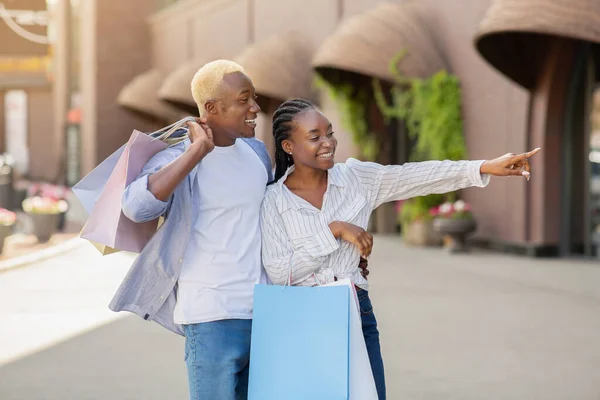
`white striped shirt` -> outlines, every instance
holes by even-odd
[[[366,229],[372,211],[382,203],[436,193],[445,193],[472,186],[485,187],[489,182],[489,176],[480,174],[481,161],[430,161],[400,165],[385,166],[370,162],[363,162],[351,158],[345,163],[339,163],[329,170],[327,187],[320,210],[290,191],[283,183],[294,167],[290,168],[280,180],[268,187],[261,209],[262,249],[263,264],[272,282],[281,285],[285,284],[291,271],[292,285],[313,286],[332,282],[336,279],[350,278],[360,288],[368,290],[368,283],[361,275],[358,267],[360,255],[355,245],[334,237],[328,225],[334,221],[347,222]]]

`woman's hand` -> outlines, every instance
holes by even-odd
[[[373,236],[367,232],[362,228],[349,223],[338,221],[333,221],[329,226],[335,238],[340,238],[355,245],[358,249],[362,257],[367,258],[371,254],[373,243]]]
[[[480,172],[483,174],[488,174],[498,176],[525,176],[528,181],[530,178],[530,167],[528,159],[540,151],[540,148],[536,148],[535,150],[517,155],[513,153],[508,153],[495,159],[486,161],[481,165]]]

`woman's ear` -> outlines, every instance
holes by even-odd
[[[288,140],[283,140],[282,143],[282,148],[287,154],[291,154],[293,150],[293,147],[290,141]]]

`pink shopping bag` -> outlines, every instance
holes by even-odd
[[[98,248],[104,248],[103,254],[111,253],[113,249],[134,252],[140,252],[156,231],[159,219],[145,223],[136,223],[127,218],[122,212],[121,205],[121,200],[126,187],[140,174],[143,167],[154,155],[168,146],[164,141],[155,139],[144,133],[134,130],[92,211],[81,233],[81,237],[92,242]],[[106,251],[106,247],[110,248],[110,251]]]

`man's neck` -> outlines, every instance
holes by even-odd
[[[235,144],[236,138],[232,138],[224,131],[220,129],[211,127],[209,126],[212,131],[213,135],[213,139],[215,146],[222,147],[227,147],[231,146]]]

